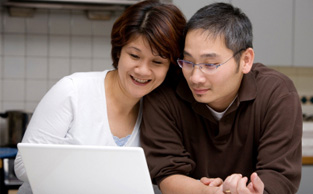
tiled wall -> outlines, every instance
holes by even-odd
[[[88,20],[84,11],[54,10],[37,10],[33,18],[17,17],[10,17],[6,9],[0,7],[0,112],[4,112],[8,110],[23,110],[32,113],[40,100],[53,84],[61,78],[74,72],[85,71],[101,71],[105,69],[112,69],[110,53],[110,35],[112,26],[116,18],[121,13],[115,13],[110,20]],[[7,124],[5,119],[0,118],[0,145],[6,141],[7,133]]]
[[[64,76],[79,71],[97,71],[112,68],[110,54],[110,32],[114,21],[120,13],[116,13],[110,20],[103,21],[97,20],[88,20],[84,11],[52,10],[37,10],[33,18],[17,17],[10,17],[6,9],[0,7],[0,112],[17,109],[32,112],[42,97],[55,82]],[[279,67],[273,67],[287,75],[294,81],[301,97],[311,98],[313,95],[313,63],[311,68]],[[313,114],[313,105],[310,101],[303,105],[303,111],[309,114]],[[0,118],[0,144],[3,136],[2,131],[5,126],[5,120]]]
[[[53,84],[63,76],[79,71],[96,71],[111,68],[110,47],[110,33],[112,25],[119,13],[116,13],[110,20],[104,21],[87,19],[84,11],[54,10],[37,10],[34,16],[30,18],[22,17],[10,17],[6,9],[2,8],[0,10],[0,112],[15,109],[21,109],[30,112],[32,112],[41,98]],[[313,96],[313,63],[311,68],[281,67],[273,67],[289,76],[294,82],[299,92],[301,98],[305,96],[308,100],[304,105],[304,111],[313,114],[313,104],[309,101]]]
[[[64,76],[79,71],[91,71],[102,70],[112,68],[110,54],[110,32],[116,17],[115,15],[111,20],[104,21],[87,19],[84,11],[50,10],[37,10],[33,18],[17,17],[10,17],[4,8],[0,12],[0,78],[1,82],[0,87],[0,111],[15,109],[20,109],[32,112],[40,99],[55,82]]]

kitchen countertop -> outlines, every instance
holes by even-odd
[[[302,159],[302,164],[305,165],[313,165],[313,155],[312,157],[308,156],[303,156]]]

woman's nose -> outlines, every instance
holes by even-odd
[[[135,71],[135,73],[137,73],[141,75],[149,75],[151,72],[148,62],[144,62],[140,63],[140,64],[136,66]]]

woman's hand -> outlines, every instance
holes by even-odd
[[[222,185],[223,184],[223,180],[220,178],[211,178],[203,177],[200,179],[200,183],[201,182],[205,185],[209,186],[213,186],[218,187]]]

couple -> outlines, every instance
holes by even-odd
[[[239,9],[224,3],[216,3],[203,7],[186,23],[185,18],[178,8],[173,5],[160,3],[156,1],[142,1],[130,7],[118,18],[113,27],[111,37],[113,65],[115,69],[100,72],[77,73],[63,78],[51,88],[38,105],[24,135],[22,142],[58,144],[78,144],[112,146],[140,146],[144,148],[153,182],[159,185],[162,193],[244,193],[295,193],[299,187],[301,168],[301,157],[302,115],[298,95],[292,83],[287,77],[260,64],[253,64],[254,54],[252,46],[252,27],[250,21]],[[18,193],[31,193],[23,163],[18,153],[15,163],[16,174],[24,182]]]

